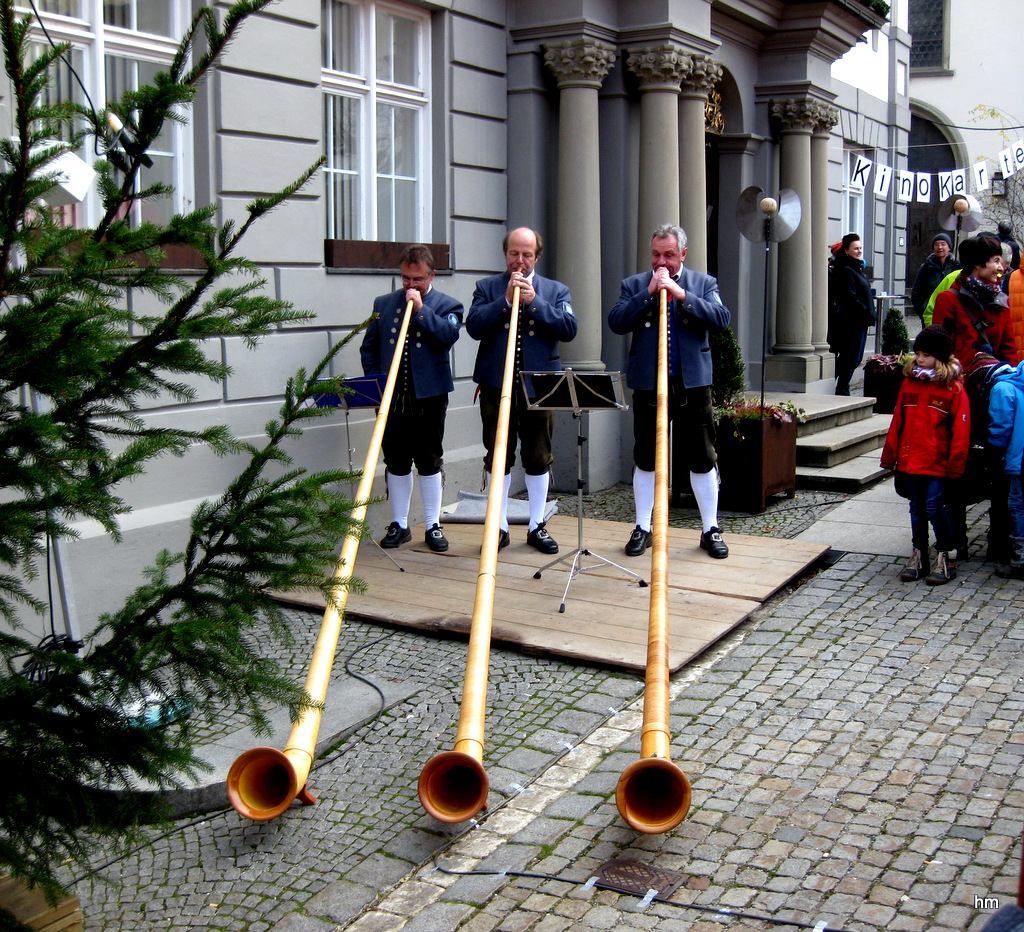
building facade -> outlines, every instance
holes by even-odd
[[[249,198],[281,189],[323,154],[327,163],[314,182],[252,231],[242,251],[265,270],[268,290],[318,315],[309,325],[282,328],[253,352],[228,337],[208,346],[233,368],[224,383],[204,385],[192,406],[153,406],[148,418],[191,425],[224,422],[251,439],[275,413],[286,378],[366,320],[374,297],[398,287],[397,254],[405,242],[428,242],[439,262],[435,286],[469,304],[476,279],[504,269],[501,239],[510,226],[531,225],[546,239],[538,271],[568,283],[581,328],[562,359],[578,370],[624,371],[629,340],[611,334],[604,321],[624,277],[649,267],[649,232],[663,222],[682,222],[690,238],[687,266],[717,275],[754,385],[763,373],[768,387],[797,392],[831,392],[835,365],[827,344],[827,247],[849,229],[861,229],[876,285],[882,293],[902,289],[906,207],[866,192],[855,174],[858,155],[894,169],[906,167],[910,107],[906,89],[909,52],[905,0],[898,0],[887,19],[861,0],[280,0],[249,21],[200,92],[187,126],[172,128],[154,156],[153,175],[176,185],[176,200],[151,208],[158,212],[215,202],[225,220],[241,218]],[[73,58],[97,106],[161,68],[193,12],[194,0],[36,0],[49,34],[74,43]],[[218,493],[235,465],[197,449],[183,461],[157,467],[127,491],[134,508],[116,562],[130,567],[179,532],[197,499]],[[464,333],[452,352],[456,386],[448,413],[445,502],[461,488],[479,490],[482,448],[471,374],[476,346]],[[800,199],[801,220],[792,236],[770,249],[742,238],[735,219],[740,195],[751,184],[770,194],[790,188]],[[604,411],[587,417],[586,484],[597,489],[630,477],[630,415]],[[295,453],[303,465],[361,464],[371,424],[366,415],[339,416],[307,432]],[[85,527],[71,554],[85,616],[105,588],[94,569],[116,558],[100,534]],[[567,416],[559,424],[555,487],[576,489],[576,433]],[[339,357],[339,371],[359,374],[358,339]],[[89,199],[74,209],[87,221],[96,208]],[[79,94],[62,76],[53,93]]]

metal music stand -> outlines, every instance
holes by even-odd
[[[327,392],[312,395],[316,407],[342,407],[345,412],[345,420],[348,461],[348,470],[351,475],[354,468],[353,458],[354,450],[352,444],[350,428],[350,410],[354,409],[379,407],[388,374],[373,374],[364,376],[343,378],[342,385],[347,390],[341,393]],[[397,563],[394,557],[382,548],[377,540],[373,540],[374,545],[403,573],[405,569]],[[350,478],[350,499],[354,496],[353,482]],[[317,380],[322,382],[335,380]]]
[[[625,410],[629,407],[623,402],[622,377],[620,372],[577,372],[568,367],[564,372],[521,372],[523,387],[528,397],[534,396],[528,407],[532,410],[570,410],[577,423],[577,511],[578,537],[577,548],[570,554],[557,558],[536,571],[533,578],[540,579],[543,571],[559,563],[569,563],[570,571],[558,612],[564,613],[568,593],[574,577],[609,565],[637,580],[642,588],[648,584],[639,574],[584,547],[583,538],[583,446],[587,438],[582,435],[582,412],[589,410]],[[583,557],[591,557],[599,561],[591,565],[583,565]]]

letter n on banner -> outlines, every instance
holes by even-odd
[[[916,176],[914,172],[909,171],[899,170],[897,174],[898,175],[897,198],[900,202],[909,202],[913,200],[914,196]]]
[[[926,172],[916,172],[917,188],[917,201],[923,203],[930,203],[932,191],[932,177],[930,173]]]
[[[889,166],[880,165],[876,167],[874,190],[875,196],[887,199],[893,175],[893,169]]]
[[[972,165],[974,176],[975,191],[986,191],[989,187],[989,177],[986,160],[982,159]]]

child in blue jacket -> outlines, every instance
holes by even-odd
[[[1003,364],[992,375],[992,385],[989,403],[989,440],[992,446],[1005,451],[1004,472],[1009,478],[1009,494],[1008,503],[1011,525],[1011,551],[1009,564],[997,566],[996,575],[1008,578],[1024,578],[1024,490],[1021,477],[1022,463],[1024,456],[1024,361],[1014,368]]]

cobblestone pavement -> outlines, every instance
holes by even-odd
[[[979,930],[997,903],[1010,902],[1016,889],[1024,821],[1024,663],[1021,583],[993,577],[991,564],[968,560],[952,584],[936,588],[897,582],[900,560],[851,552],[777,598],[671,682],[672,755],[693,783],[693,808],[679,827],[662,835],[639,835],[622,823],[613,796],[619,773],[639,755],[640,685],[636,677],[498,650],[491,654],[486,761],[492,791],[486,816],[470,825],[443,827],[422,813],[416,794],[417,775],[430,755],[451,748],[461,691],[466,645],[351,622],[342,649],[361,676],[422,684],[419,692],[349,738],[317,768],[310,782],[321,802],[261,825],[243,820],[233,810],[178,824],[150,847],[105,864],[75,865],[87,929],[202,929],[383,932],[622,930],[733,930],[803,927],[860,930]],[[586,885],[596,868],[614,857],[630,857],[682,875],[683,884],[667,903]],[[763,516],[722,516],[724,531],[792,536],[844,497],[801,492],[794,500],[777,500]],[[587,514],[629,521],[627,488],[587,497]],[[673,513],[672,524],[694,520],[685,510]],[[985,522],[974,510],[974,538]]]

